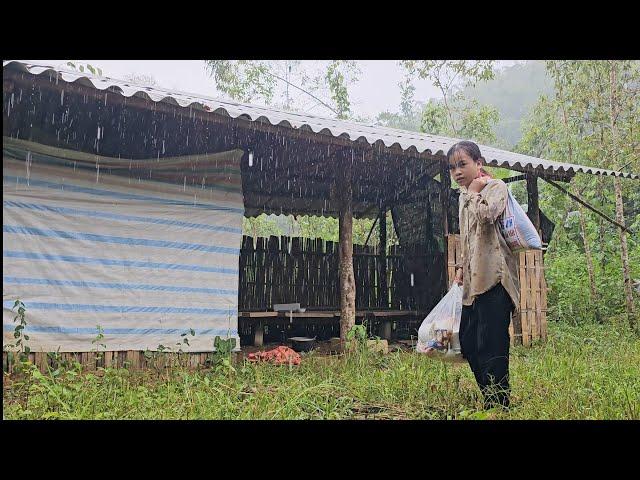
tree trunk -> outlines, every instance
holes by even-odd
[[[341,317],[340,322],[340,335],[341,349],[344,350],[347,333],[355,324],[355,282],[353,264],[353,237],[352,226],[353,222],[352,209],[352,203],[351,164],[345,170],[341,180],[338,185],[340,202],[339,225],[339,270]]]
[[[635,311],[629,265],[628,251],[626,233],[623,229],[619,229],[620,233],[621,256],[622,262],[622,269],[624,285],[626,309],[629,323],[632,329],[635,328],[635,320],[634,315]],[[616,220],[621,224],[626,226],[624,222],[624,218],[622,196],[622,188],[619,177],[614,177],[614,183],[616,203]]]
[[[584,216],[584,208],[580,205],[578,205],[580,225],[587,265],[589,278],[591,302],[594,308],[595,319],[600,323],[602,323],[602,319],[599,310],[598,298],[596,288],[594,268],[591,252],[586,231],[586,224]]]
[[[628,321],[631,328],[635,329],[634,304],[630,274],[629,267],[628,252],[626,234],[624,230],[620,229],[620,234],[621,254],[626,308]],[[617,90],[615,61],[610,61],[610,117],[612,149],[612,159],[614,168],[618,168],[617,161],[617,127],[616,120],[617,116],[616,105],[617,100],[616,95]],[[622,188],[619,177],[614,177],[614,184],[616,204],[616,219],[621,225],[625,225],[622,198]]]
[[[594,307],[594,313],[597,321],[601,323],[601,318],[599,310],[598,299],[593,262],[586,232],[586,223],[584,217],[584,208],[578,203],[578,208],[580,219],[581,236],[582,236],[589,278],[590,294],[591,301]],[[573,149],[572,138],[570,133],[562,87],[560,87],[559,92],[563,117],[563,122],[568,140],[568,149],[569,163],[573,163]],[[602,224],[602,217],[599,222]]]

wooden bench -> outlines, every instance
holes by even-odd
[[[289,319],[291,323],[293,319],[308,318],[332,321],[340,318],[340,311],[334,310],[313,310],[302,312],[285,312],[267,311],[239,312],[239,317],[247,320],[255,325],[254,332],[254,346],[262,346],[264,343],[264,325],[271,323],[277,323],[282,319]],[[407,310],[360,310],[356,312],[356,317],[373,317],[382,319],[382,327],[381,338],[389,340],[391,337],[393,317],[420,316],[422,312]]]

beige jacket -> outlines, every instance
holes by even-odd
[[[499,283],[505,288],[516,308],[520,306],[520,295],[517,254],[512,253],[499,229],[499,218],[505,209],[508,195],[507,186],[501,179],[491,179],[480,193],[472,193],[462,186],[459,201],[460,243],[462,250],[462,261],[458,266],[463,268],[463,305],[472,305],[475,297],[488,291]]]

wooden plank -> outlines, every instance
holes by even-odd
[[[455,278],[456,249],[456,235],[449,235],[445,238],[447,238],[447,286],[449,290],[452,285]]]
[[[418,314],[418,312],[409,310],[392,310],[390,311],[377,311],[361,312],[364,314],[368,313],[373,315],[375,317],[379,317],[402,316],[413,316]]]
[[[137,369],[138,367],[138,358],[137,351],[131,350],[127,350],[126,353],[126,361],[129,362],[129,368],[133,370]]]
[[[528,313],[528,289],[526,273],[526,257],[524,252],[519,252],[519,259],[520,281],[521,296],[520,317],[522,340],[523,346],[529,346],[530,342],[529,337],[529,325],[527,313]]]
[[[529,323],[532,341],[538,339],[538,324],[537,320],[538,304],[538,299],[536,293],[537,282],[536,281],[536,263],[535,252],[531,251],[526,252],[527,262],[527,280],[529,287],[529,297],[530,301],[529,318]]]
[[[541,256],[541,281],[542,285],[541,298],[541,335],[543,340],[546,341],[547,339],[547,286],[544,271],[544,262],[542,254]]]
[[[111,351],[105,351],[104,354],[104,367],[105,369],[110,368],[112,368],[113,358],[113,352]]]
[[[279,316],[279,312],[273,311],[262,311],[260,312],[241,312],[240,311],[239,316],[243,317],[252,318],[276,317]]]
[[[538,338],[544,340],[545,337],[543,333],[544,328],[543,323],[546,323],[546,317],[543,321],[543,310],[546,306],[543,302],[543,290],[545,289],[544,280],[544,274],[542,262],[542,251],[535,251],[536,271],[536,285],[537,305],[538,305],[536,313],[537,316]]]
[[[516,345],[515,344],[514,327],[513,322],[513,314],[511,317],[511,322],[510,320],[508,331],[509,329],[510,345],[512,346]]]
[[[48,369],[47,356],[46,352],[36,352],[35,355],[35,364],[41,373],[46,373]]]

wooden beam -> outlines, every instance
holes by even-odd
[[[528,208],[527,215],[540,235],[540,227],[539,193],[538,190],[537,176],[529,173],[526,177],[528,200]]]
[[[352,198],[352,167],[350,162],[345,162],[346,167],[338,185],[338,197],[340,202],[339,225],[339,278],[341,314],[340,321],[340,340],[342,349],[344,350],[347,333],[355,324],[355,299],[356,295],[353,262],[353,233],[352,229],[353,221]]]
[[[502,179],[504,183],[510,183],[512,182],[526,180],[527,176],[523,174],[524,175],[521,175],[509,177]]]
[[[365,242],[364,246],[367,246],[372,233],[379,219],[377,216],[369,232]]]
[[[586,202],[577,196],[571,193],[562,187],[551,180],[544,177],[544,180],[566,194],[579,203],[583,205],[590,210],[599,215],[611,223],[617,226],[623,230],[631,234],[635,234],[635,232],[627,227],[619,223],[590,205]]]

